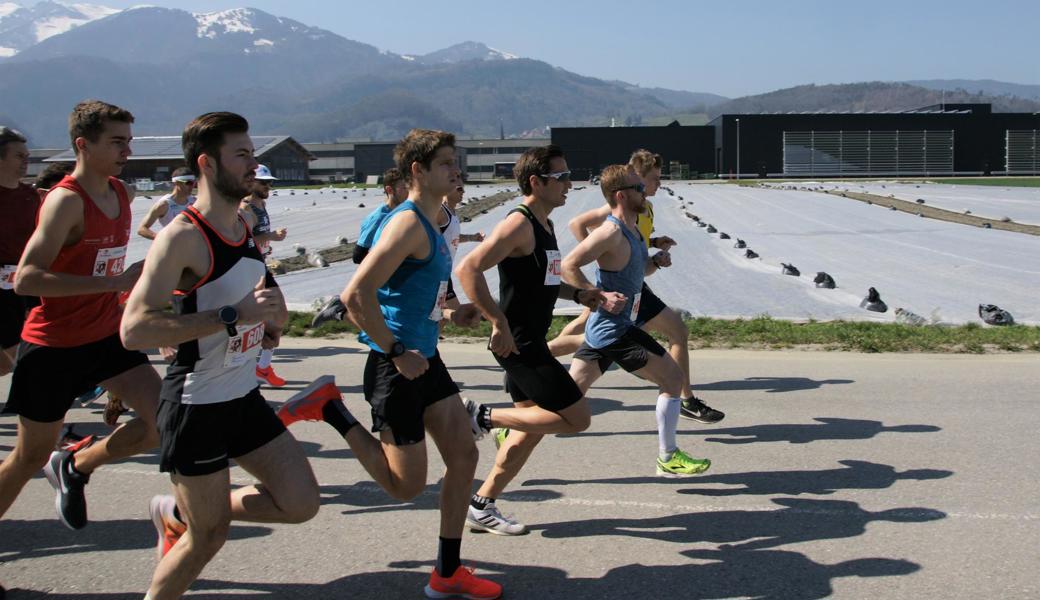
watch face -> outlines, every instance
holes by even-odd
[[[234,307],[226,306],[221,308],[219,314],[220,321],[226,324],[234,324],[237,320],[238,316],[237,311]]]

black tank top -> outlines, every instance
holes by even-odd
[[[549,232],[537,220],[526,206],[521,205],[508,213],[520,212],[528,219],[533,229],[535,244],[534,251],[529,255],[517,257],[508,257],[499,263],[500,293],[500,305],[508,320],[513,337],[519,346],[536,341],[544,341],[552,320],[552,312],[558,297],[560,283],[561,259],[556,238],[549,220]]]

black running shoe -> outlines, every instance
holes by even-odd
[[[60,520],[69,528],[75,530],[81,529],[87,525],[87,510],[84,492],[84,487],[89,481],[89,475],[84,475],[72,469],[72,462],[73,453],[66,450],[54,451],[43,470],[48,481],[56,490],[56,497],[55,506]]]
[[[726,416],[722,412],[711,408],[695,397],[682,400],[680,411],[680,417],[706,424],[712,424],[720,421]]]
[[[315,328],[326,322],[333,321],[342,321],[346,311],[346,309],[339,296],[335,296],[327,302],[314,317],[311,324],[311,328]]]

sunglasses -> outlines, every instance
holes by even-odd
[[[566,171],[556,172],[544,174],[539,174],[539,176],[545,179],[551,178],[556,180],[562,182],[570,181],[571,171]]]
[[[637,191],[639,193],[644,193],[646,188],[646,187],[643,183],[635,184],[617,188],[613,192],[622,191],[629,190],[629,189]]]

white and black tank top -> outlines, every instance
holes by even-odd
[[[163,381],[161,397],[164,401],[188,404],[211,404],[229,401],[244,396],[257,387],[255,369],[264,333],[264,323],[238,323],[236,336],[232,337],[226,330],[183,343],[179,346],[175,362],[169,368]],[[176,291],[174,301],[175,314],[191,314],[217,309],[226,305],[235,305],[255,289],[263,279],[269,288],[277,285],[267,269],[250,231],[243,221],[244,233],[239,241],[230,241],[217,232],[193,206],[182,213],[202,233],[209,248],[211,258],[210,271],[190,289]]]

